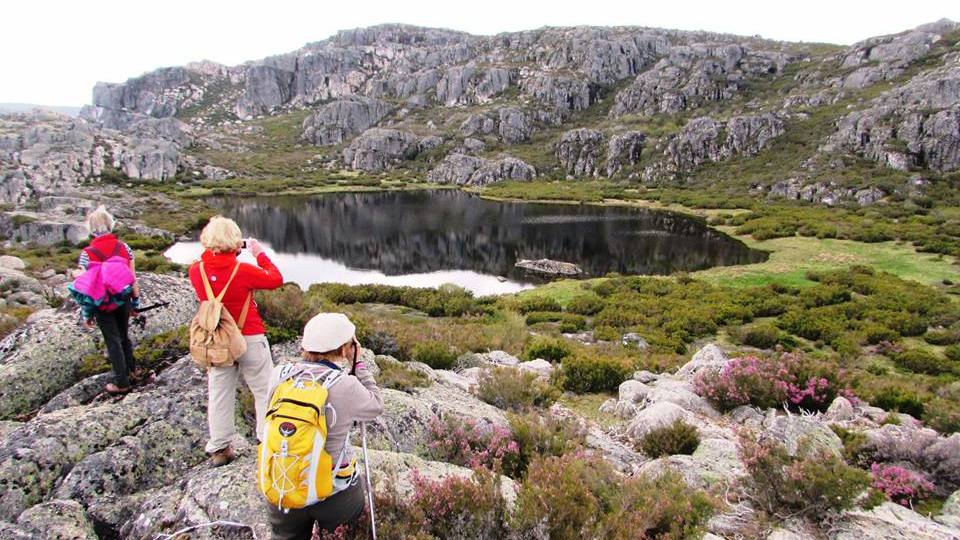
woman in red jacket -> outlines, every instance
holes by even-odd
[[[208,278],[213,294],[218,295],[230,282],[221,302],[237,323],[247,343],[247,351],[230,367],[208,367],[208,412],[209,438],[205,451],[211,455],[213,466],[225,465],[236,457],[232,445],[237,435],[234,419],[237,381],[241,373],[255,399],[257,434],[261,430],[267,404],[271,372],[273,365],[269,344],[264,334],[265,328],[252,294],[254,290],[275,289],[282,285],[283,279],[279,271],[264,252],[262,245],[255,239],[246,240],[245,246],[257,260],[257,266],[236,261],[244,245],[241,230],[233,220],[219,216],[212,218],[202,231],[200,241],[205,250],[199,260],[189,268],[189,276],[200,302],[207,299],[203,279]],[[230,280],[236,267],[236,275]]]

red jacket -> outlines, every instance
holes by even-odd
[[[237,273],[223,299],[223,304],[238,323],[245,299],[250,292],[264,289],[271,290],[279,287],[284,283],[280,272],[265,253],[261,253],[257,258],[258,267],[247,263],[241,263]],[[208,250],[203,252],[201,258],[213,292],[218,295],[228,280],[237,261],[237,256],[233,253],[222,253],[216,254]],[[264,325],[255,302],[251,298],[251,303],[244,326],[240,329],[243,335],[256,335],[265,333]],[[200,274],[198,261],[189,268],[189,277],[199,300],[203,301],[207,299]]]

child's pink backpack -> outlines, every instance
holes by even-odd
[[[101,251],[94,247],[85,248],[90,259],[87,270],[77,278],[68,288],[80,304],[94,305],[101,311],[114,311],[118,306],[114,301],[114,297],[128,295],[132,290],[135,280],[134,274],[131,269],[129,256],[120,242],[116,242],[112,254],[106,258]],[[78,295],[88,297],[82,299]]]

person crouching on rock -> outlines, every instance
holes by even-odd
[[[240,228],[233,220],[220,216],[214,216],[201,232],[200,242],[205,249],[200,259],[189,268],[189,277],[199,300],[208,300],[205,278],[214,296],[218,296],[226,289],[221,301],[224,307],[235,320],[247,344],[246,352],[229,367],[212,366],[207,369],[208,385],[208,416],[209,438],[205,448],[214,466],[226,465],[236,457],[233,444],[237,436],[235,421],[236,392],[238,377],[242,375],[254,398],[258,434],[266,411],[269,387],[269,379],[273,363],[269,344],[265,336],[265,327],[252,296],[253,291],[276,289],[283,284],[282,275],[266,254],[262,245],[255,238],[244,241]],[[238,262],[237,257],[245,246],[256,259],[257,265]]]
[[[136,369],[132,344],[128,334],[130,317],[135,316],[139,303],[140,292],[136,280],[133,250],[113,234],[115,223],[113,216],[101,205],[87,216],[86,224],[94,239],[82,250],[79,260],[79,267],[86,272],[70,286],[76,298],[80,299],[81,312],[85,326],[92,329],[96,323],[101,331],[111,363],[114,380],[106,385],[105,390],[112,394],[123,394],[130,391],[133,383],[139,383],[144,371]]]
[[[373,420],[382,414],[384,407],[383,398],[371,372],[359,358],[360,346],[355,336],[356,327],[345,315],[338,313],[322,313],[313,317],[305,326],[302,341],[302,362],[277,365],[271,376],[271,403],[258,451],[258,484],[270,507],[270,522],[274,540],[309,540],[316,522],[321,532],[332,532],[339,526],[356,522],[363,512],[365,492],[349,437],[355,423]],[[322,452],[311,445],[324,430],[326,434]],[[316,479],[303,482],[301,478]]]

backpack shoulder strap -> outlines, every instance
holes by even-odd
[[[243,307],[241,311],[239,319],[236,321],[238,327],[242,330],[247,318],[249,310],[250,305],[252,301],[252,292],[248,292],[248,294],[245,299]]]
[[[88,255],[94,255],[98,258],[96,262],[102,262],[107,259],[100,250],[94,247],[88,247],[84,249],[87,251]]]
[[[207,275],[205,270],[204,263],[200,262],[199,269],[203,285],[209,301],[212,299],[221,302],[227,291],[227,290],[237,274],[239,267],[239,262],[234,268],[227,282],[219,295],[214,295]]]
[[[206,295],[208,300],[214,299],[216,295],[214,295],[208,278],[205,270],[204,263],[200,261],[199,266],[199,271]]]

